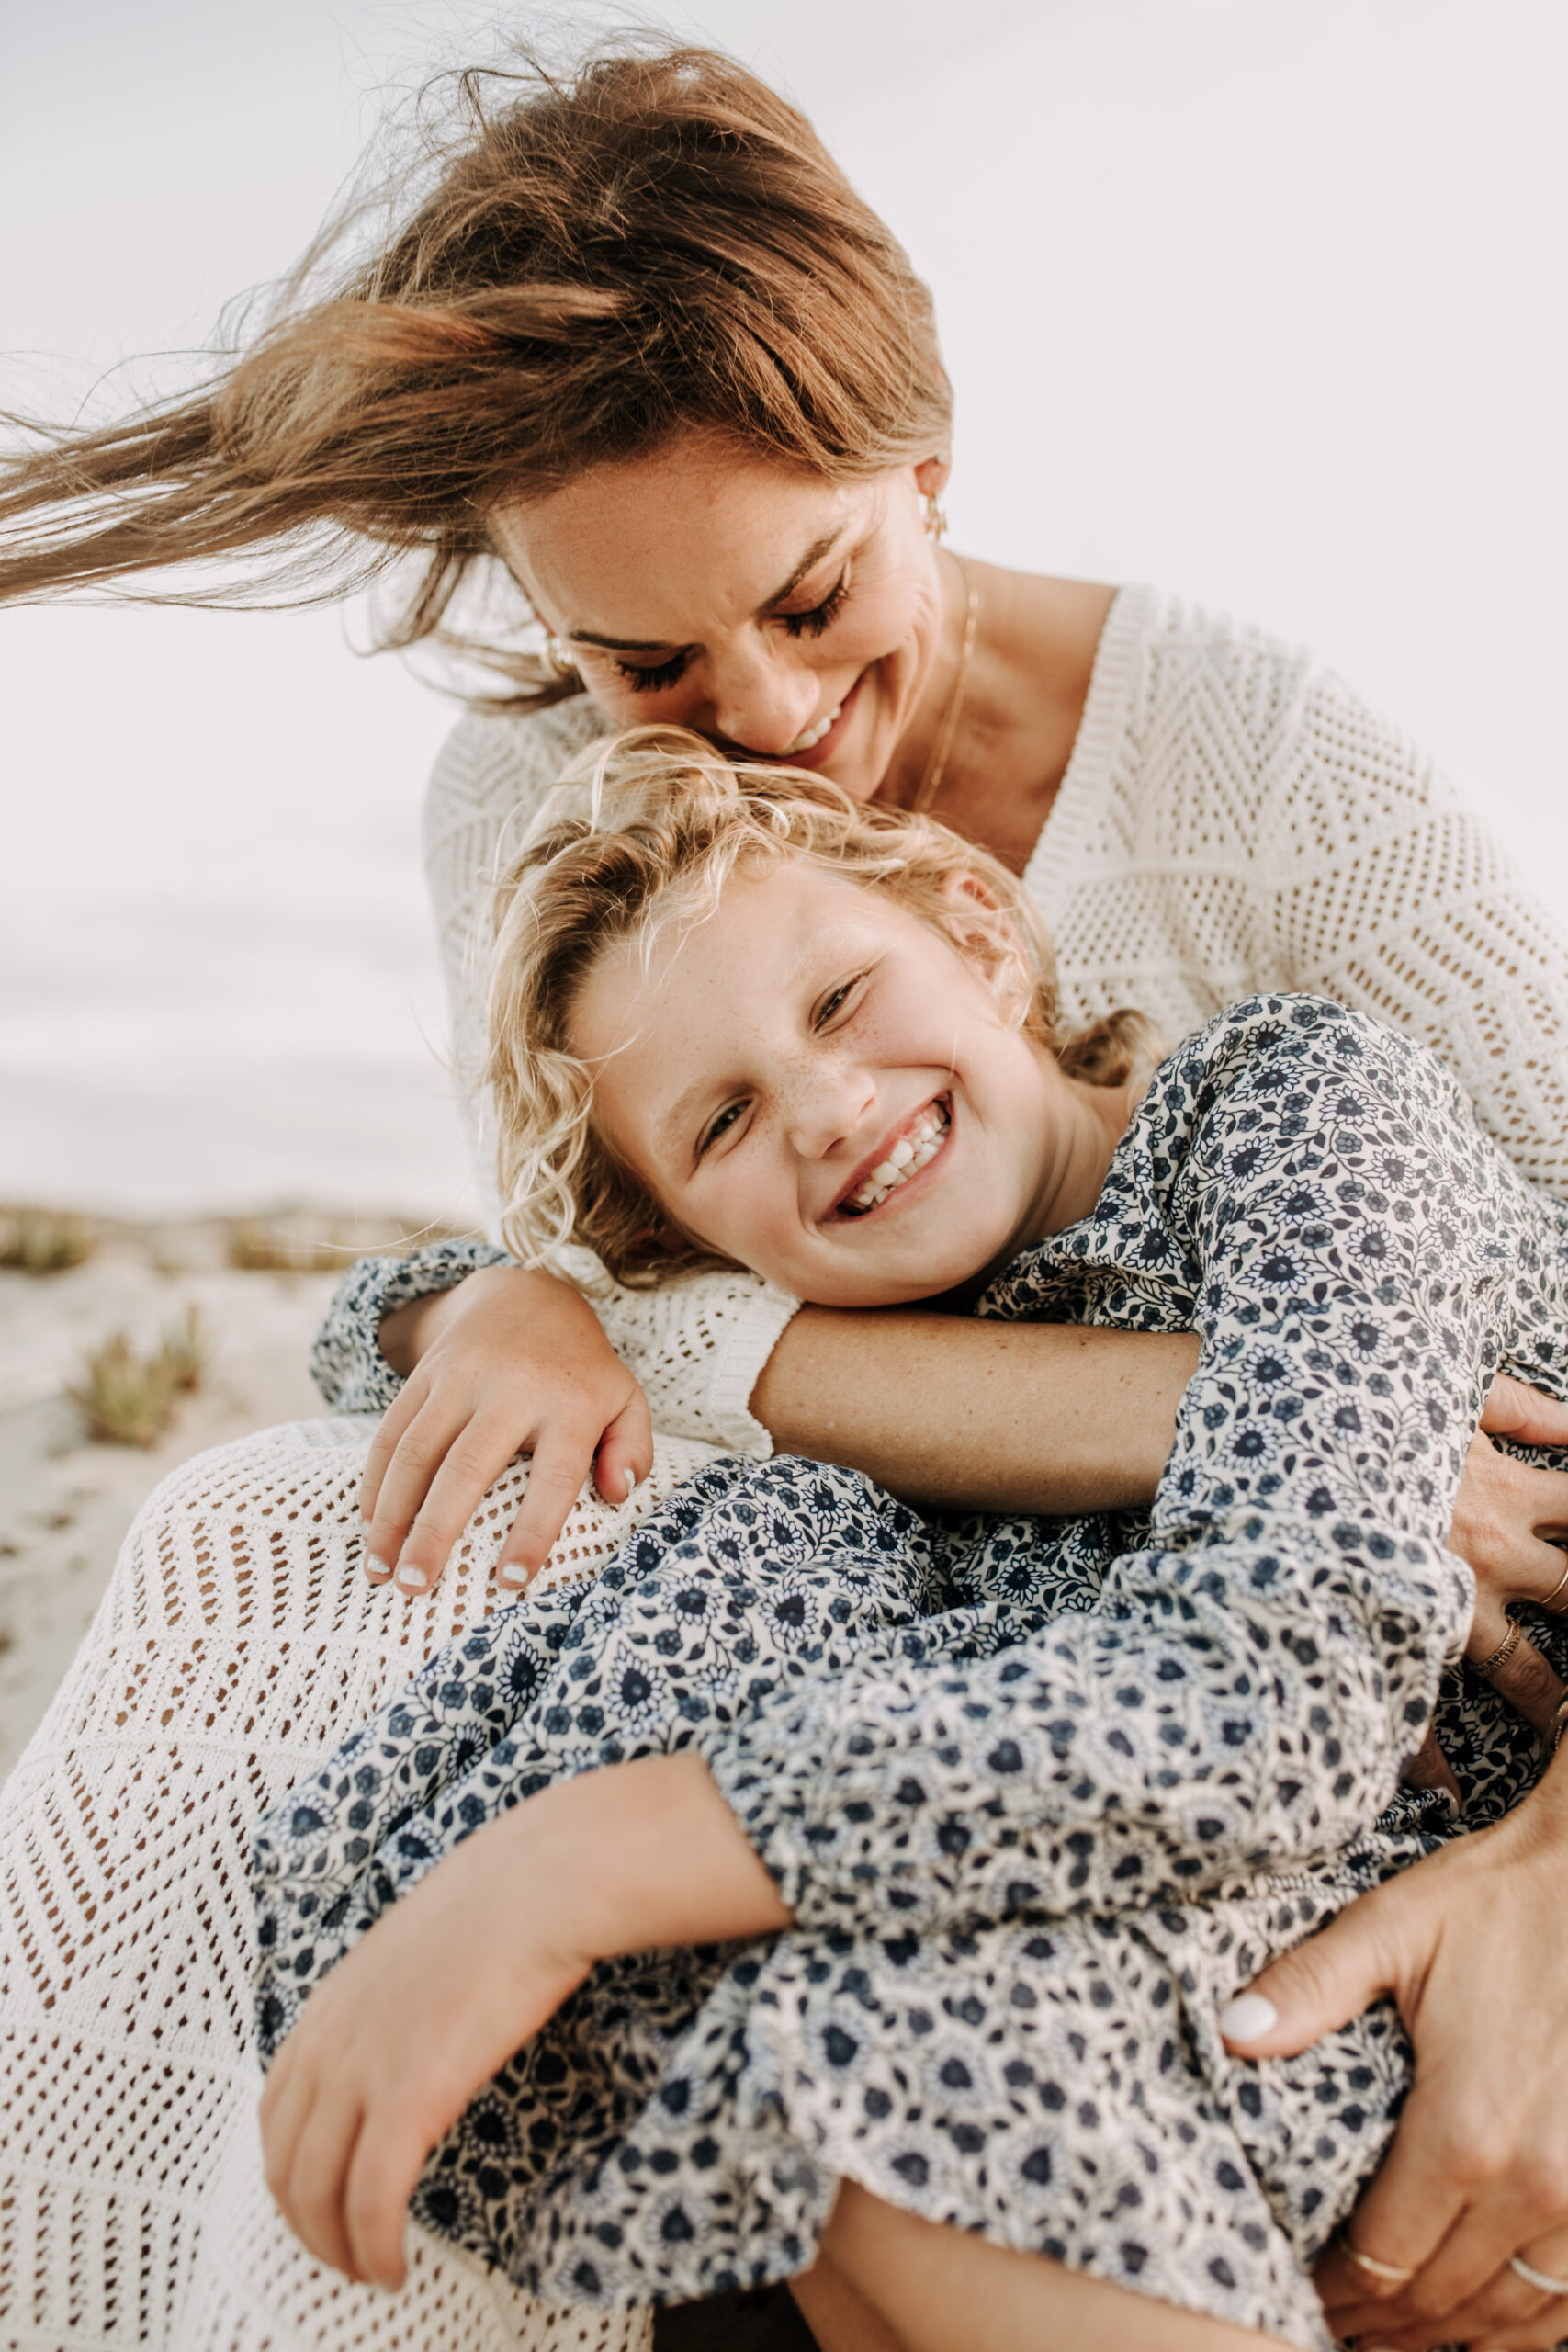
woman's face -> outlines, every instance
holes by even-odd
[[[501,511],[491,533],[538,615],[569,649],[590,691],[619,725],[665,721],[700,730],[729,756],[778,761],[823,773],[860,800],[874,794],[916,710],[938,643],[943,610],[934,547],[924,527],[922,497],[946,479],[943,459],[844,485],[748,455],[719,437],[689,435],[648,458],[598,469],[545,499]]]
[[[1022,1247],[1091,1208],[1114,1145],[1113,1101],[1063,1077],[1052,1056],[1019,1032],[985,976],[946,938],[888,896],[793,858],[774,866],[735,874],[705,920],[667,925],[648,955],[637,939],[609,949],[590,971],[569,1023],[571,1049],[594,1068],[594,1119],[610,1148],[684,1230],[805,1300],[838,1307],[882,1306],[938,1295],[1007,1262]]]

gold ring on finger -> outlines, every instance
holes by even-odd
[[[1493,1653],[1476,1665],[1475,1670],[1483,1679],[1490,1679],[1501,1670],[1514,1656],[1524,1638],[1522,1628],[1517,1621],[1510,1621],[1509,1630],[1504,1640]]]
[[[1510,2268],[1526,2283],[1557,2300],[1568,2295],[1568,2281],[1554,2278],[1531,2266],[1520,2255],[1510,2256]]]
[[[1355,2246],[1347,2232],[1341,2232],[1340,2245],[1349,2259],[1369,2274],[1379,2279],[1398,2284],[1406,2283],[1417,2275],[1416,2268],[1393,2265],[1362,2252]]]
[[[1568,1587],[1568,1566],[1565,1567],[1563,1574],[1554,1589],[1538,1605],[1547,1610],[1554,1610],[1559,1600]]]

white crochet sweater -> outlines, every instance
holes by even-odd
[[[1491,834],[1416,749],[1307,652],[1147,587],[1119,594],[1104,628],[1073,757],[1023,877],[1050,924],[1069,1021],[1132,1003],[1151,1017],[1172,1046],[1224,1003],[1261,989],[1320,991],[1413,1031],[1454,1069],[1487,1128],[1527,1175],[1568,1198],[1568,937],[1522,886]],[[459,1067],[471,1066],[481,1041],[488,876],[569,756],[608,723],[586,698],[523,719],[464,718],[438,757],[426,806],[425,858],[452,1000]],[[595,1299],[611,1341],[645,1386],[658,1428],[762,1455],[771,1442],[747,1405],[753,1385],[797,1302],[753,1277],[713,1275],[645,1293],[613,1289]],[[491,1169],[489,1144],[476,1136],[482,1170]]]

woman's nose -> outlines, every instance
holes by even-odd
[[[782,652],[759,648],[729,650],[715,660],[709,683],[714,732],[748,751],[774,757],[784,754],[816,721],[820,693],[816,674]]]

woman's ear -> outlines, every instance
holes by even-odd
[[[919,494],[923,498],[939,499],[946,489],[952,476],[952,459],[950,452],[942,452],[921,460],[914,467],[914,479]]]

